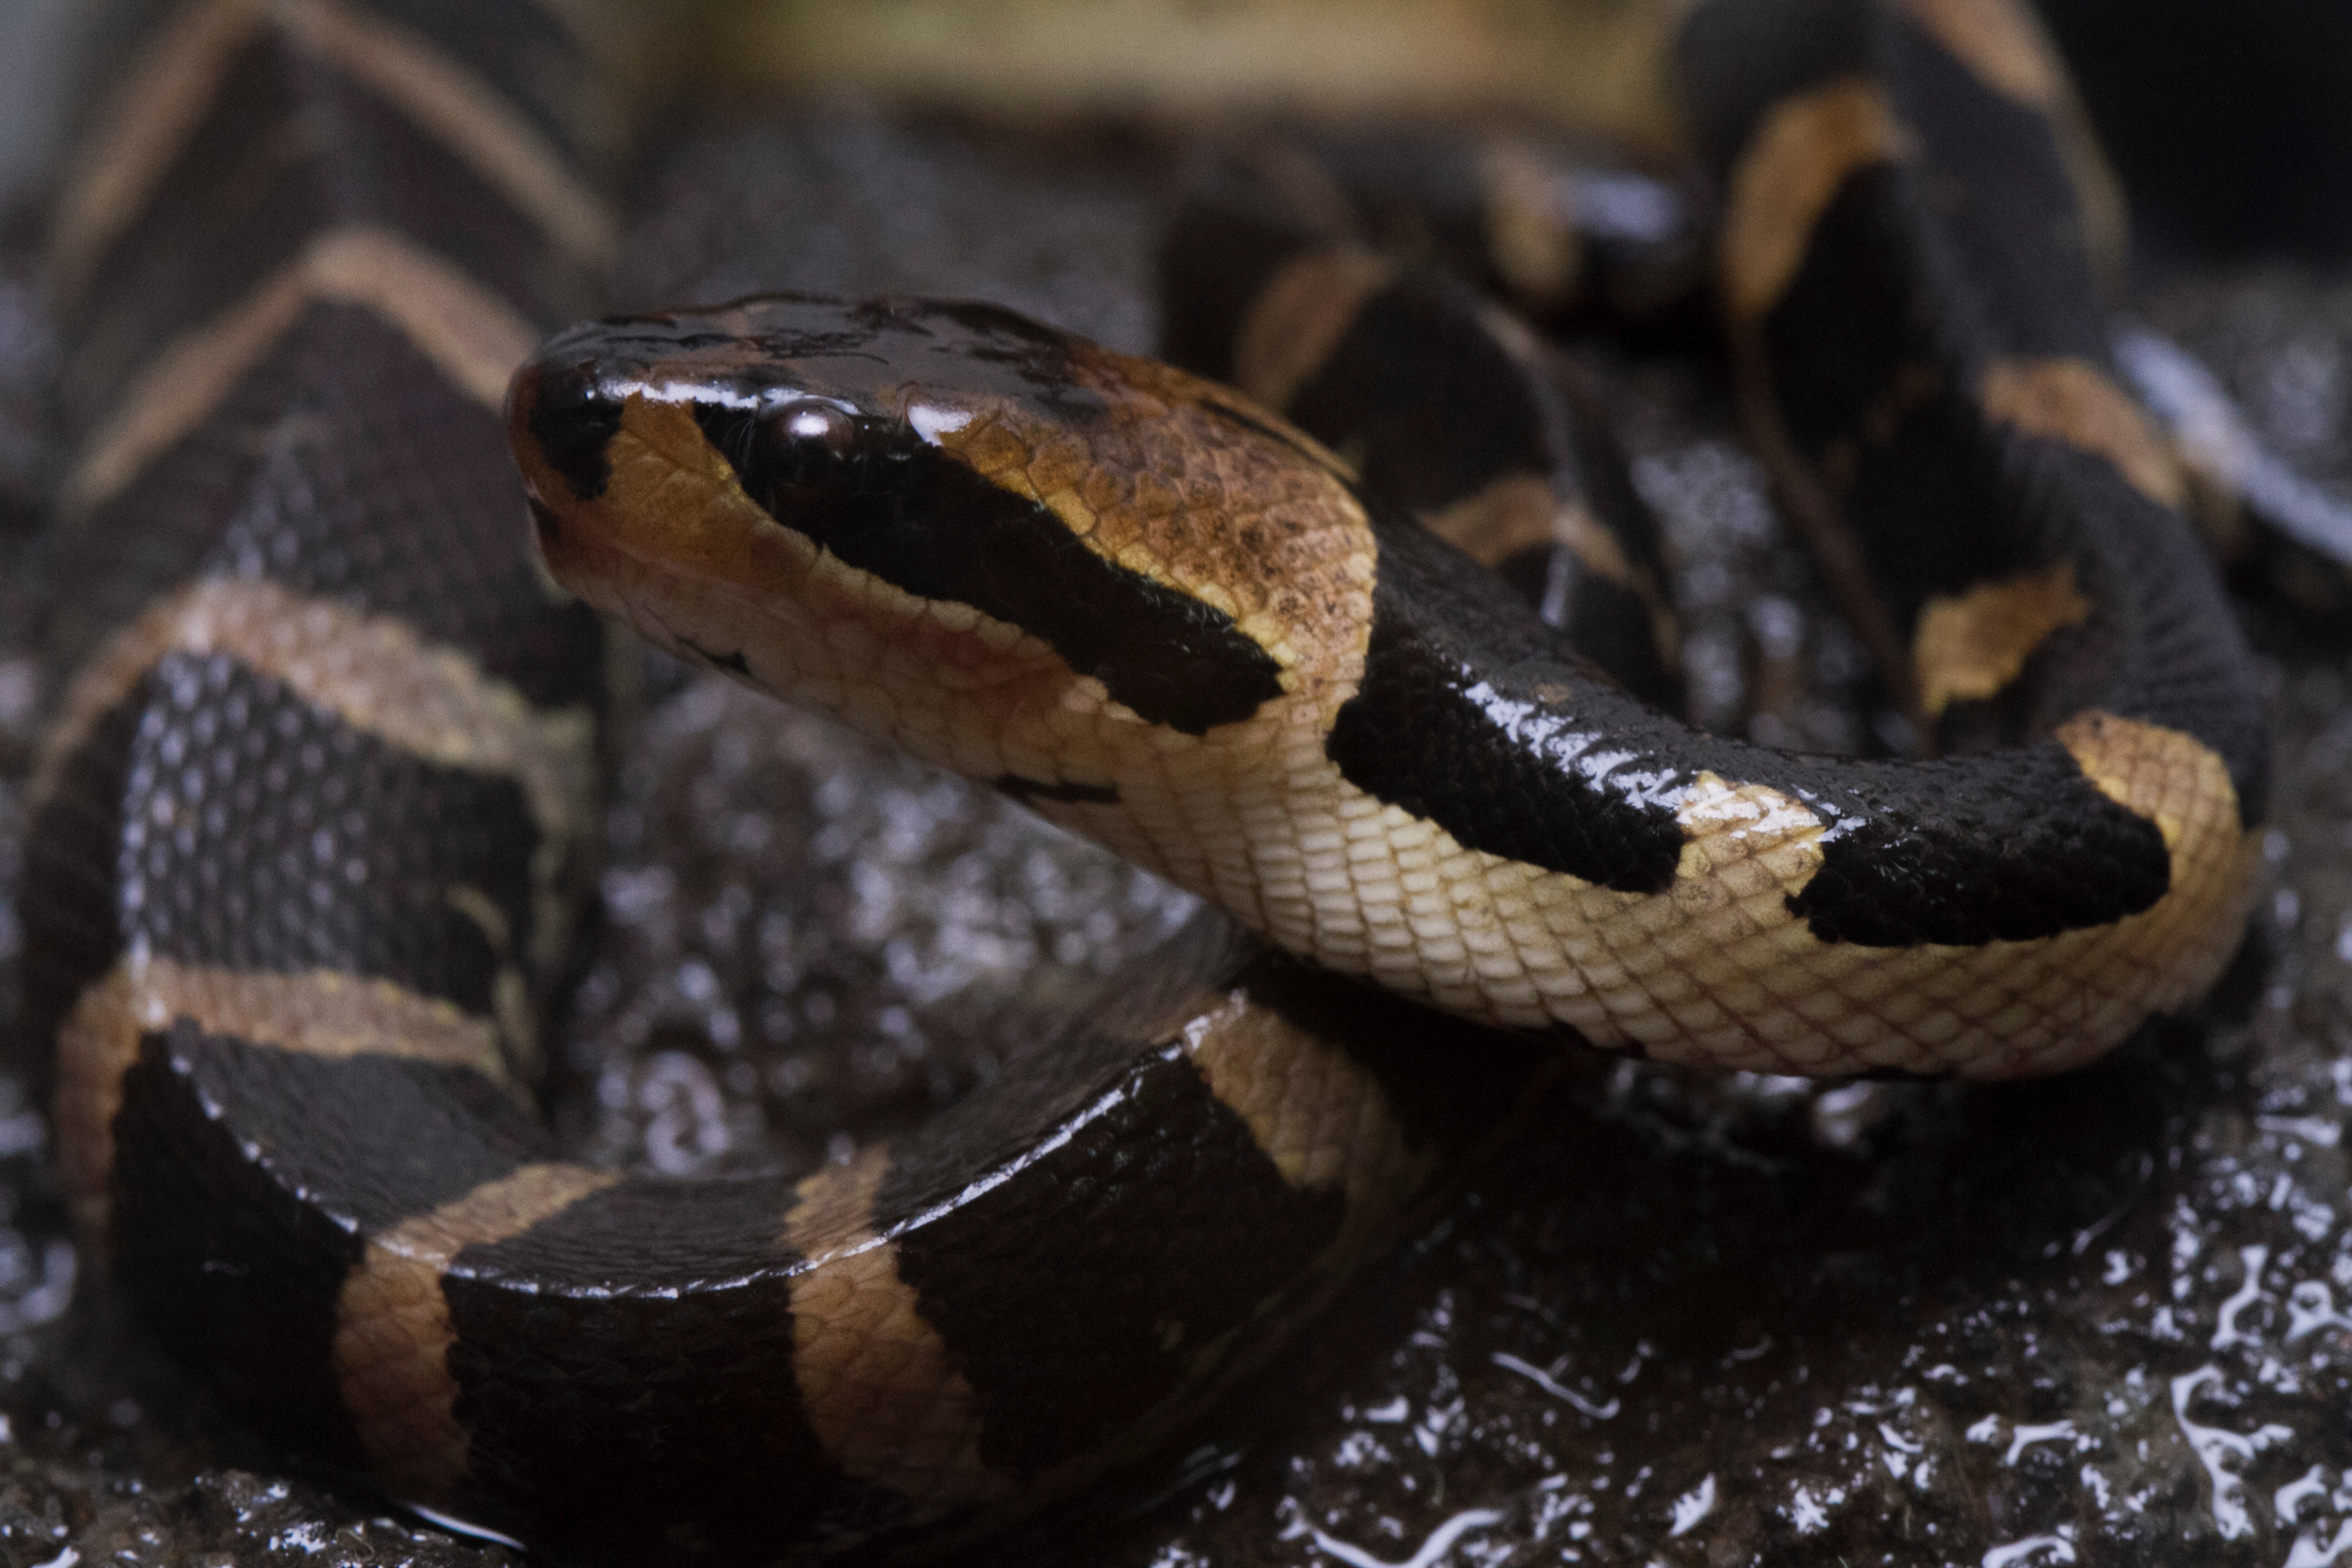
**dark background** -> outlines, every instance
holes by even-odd
[[[2043,0],[2042,9],[2066,55],[2134,205],[2143,244],[2163,252],[2235,258],[2282,250],[2352,257],[2352,0]]]

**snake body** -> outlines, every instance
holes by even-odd
[[[64,689],[35,779],[26,881],[27,1013],[91,1269],[302,1461],[569,1561],[732,1563],[972,1539],[1142,1453],[1219,1396],[1431,1196],[1542,1068],[1546,1049],[1488,1026],[1771,1071],[2018,1074],[2078,1062],[2210,983],[2242,922],[2267,752],[2246,652],[2182,519],[2170,458],[2107,377],[2080,192],[2095,189],[2060,77],[2028,26],[2002,5],[1714,5],[1689,24],[1684,55],[1728,193],[1721,277],[1750,421],[1826,558],[1885,583],[1876,613],[1945,741],[1992,745],[1925,763],[1797,758],[1696,733],[1621,689],[1406,506],[1497,560],[1533,539],[1584,541],[1591,604],[1571,628],[1636,685],[1668,685],[1641,574],[1509,465],[1445,467],[1401,504],[1366,488],[1403,415],[1344,364],[1406,286],[1360,253],[1263,229],[1196,357],[1314,429],[1181,370],[1118,356],[987,307],[780,299],[573,328],[530,356],[506,406],[543,559],[573,591],[674,647],[982,777],[1214,899],[1259,937],[1209,916],[1138,980],[930,1129],[800,1180],[665,1181],[567,1163],[529,1110],[528,1089],[590,846],[604,665],[593,618],[539,575],[496,412],[508,376],[613,234],[567,153],[593,93],[565,26],[532,4],[196,0],[166,9],[91,121],[51,251],[82,447],[65,499]]]
[[[1874,616],[1948,741],[2007,742],[1922,763],[1801,758],[1696,733],[1582,668],[1545,625],[1309,438],[1192,378],[971,309],[785,299],[596,323],[552,339],[517,380],[513,432],[551,568],[578,593],[667,645],[1032,800],[1045,813],[1223,906],[1287,950],[1484,1023],[1577,1034],[1664,1058],[1768,1071],[2012,1076],[2074,1065],[2210,984],[2242,924],[2267,751],[2244,648],[2184,519],[2177,465],[2104,366],[2102,319],[2075,207],[2063,125],[1967,67],[2023,68],[1937,10],[1864,9],[1843,30],[1832,15],[1780,17],[1786,35],[1748,40],[1748,13],[1706,12],[1687,44],[1696,61],[1789,55],[1782,92],[1731,132],[1722,289],[1759,432],[1830,558],[1893,585]],[[1338,348],[1297,375],[1255,337],[1335,342],[1392,306],[1379,273],[1329,253],[1259,247],[1265,272],[1221,363],[1337,431],[1380,421],[1358,402],[1382,392]],[[1427,503],[1498,509],[1512,495],[1473,491]]]

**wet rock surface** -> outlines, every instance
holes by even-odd
[[[1199,1436],[1123,1497],[1093,1500],[1007,1547],[1003,1560],[1142,1564],[1615,1563],[2319,1564],[2352,1559],[2352,1211],[2343,1136],[2352,1088],[2352,665],[2247,605],[2273,678],[2281,750],[2268,894],[2246,952],[2210,1003],[2067,1079],[1994,1088],[1723,1080],[1588,1058],[1472,1189]],[[1010,1016],[1064,1004],[1181,918],[1185,900],[1004,805],[727,688],[652,662],[641,731],[614,787],[602,924],[559,1067],[558,1122],[592,1156],[665,1169],[803,1168],[913,1120],[991,1071]],[[1150,342],[1148,257],[1182,152],[1154,141],[1014,137],[842,110],[707,138],[656,171],[629,304],[775,287],[996,298],[1130,349]],[[68,1309],[74,1272],[37,1114],[0,1081],[0,1563],[498,1563],[514,1555],[283,1473],[121,1329],[101,1296]],[[1695,708],[1706,721],[1781,743],[1853,751],[1895,739],[1866,707],[1863,661],[1773,520],[1707,369],[1598,353],[1644,489],[1678,547]],[[2269,441],[2320,479],[2352,475],[2352,289],[2298,271],[2195,277],[2157,302],[2156,317],[2212,359]],[[39,386],[53,356],[19,262],[0,285],[0,964],[14,965],[20,795],[38,716],[39,505],[55,465]]]

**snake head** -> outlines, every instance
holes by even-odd
[[[558,334],[517,374],[509,419],[547,566],[564,586],[673,650],[976,776],[1059,789],[1108,787],[1117,752],[1244,734],[1302,704],[1327,712],[1360,668],[1374,548],[1347,468],[1310,439],[1228,391],[984,305],[775,295],[706,310],[614,318]]]

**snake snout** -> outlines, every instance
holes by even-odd
[[[528,466],[561,479],[573,500],[584,502],[601,497],[611,480],[610,446],[620,426],[625,399],[612,394],[595,357],[561,352],[561,344],[552,344],[518,370],[509,384],[507,411],[510,437],[519,454],[537,459]],[[558,499],[541,494],[542,503]]]

